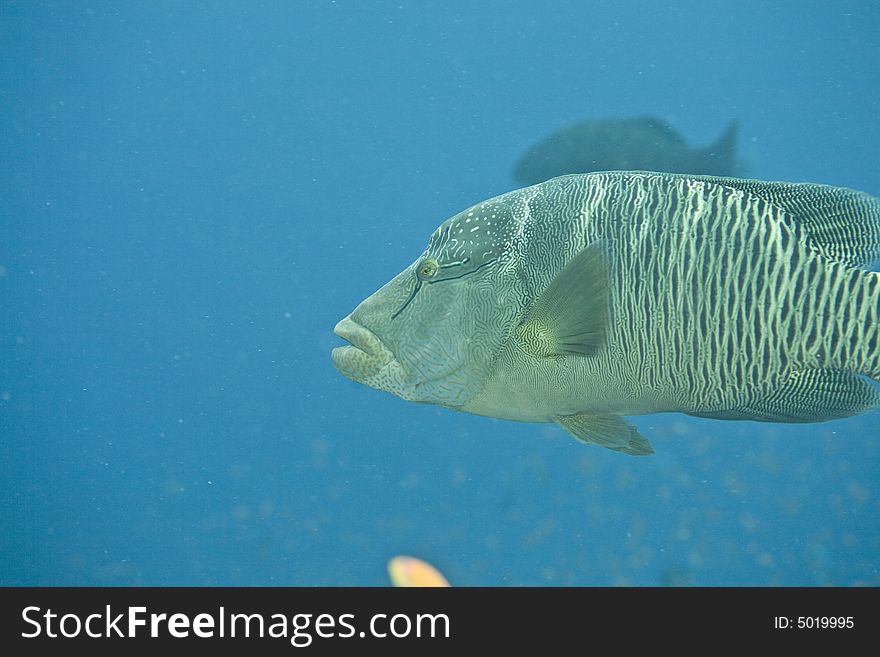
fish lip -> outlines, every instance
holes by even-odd
[[[348,316],[336,325],[333,332],[350,344],[334,348],[331,353],[332,359],[337,370],[349,379],[376,387],[372,382],[389,368],[396,369],[399,379],[402,371],[393,354],[372,331],[353,320]]]
[[[370,356],[381,356],[385,350],[379,338],[367,328],[357,323],[348,316],[339,322],[334,329],[334,334],[349,342],[350,347],[362,352]]]

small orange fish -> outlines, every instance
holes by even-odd
[[[396,587],[450,587],[449,581],[435,568],[426,562],[414,557],[406,556],[396,556],[389,561],[388,570],[392,585]]]

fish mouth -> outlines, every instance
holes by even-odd
[[[338,323],[334,329],[335,334],[351,344],[340,347],[334,348],[331,355],[335,366],[344,376],[358,382],[363,382],[367,379],[377,374],[387,365],[394,360],[394,356],[373,332],[353,320],[348,316]]]
[[[334,329],[334,334],[345,340],[351,344],[340,349],[353,348],[370,355],[379,355],[383,349],[383,345],[376,335],[361,325],[357,323],[348,316],[339,322]]]

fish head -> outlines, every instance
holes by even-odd
[[[426,249],[417,260],[362,303],[335,327],[335,333],[351,344],[333,350],[332,357],[337,370],[350,379],[396,395],[404,399],[456,408],[465,404],[485,386],[495,360],[523,309],[524,301],[516,269],[517,213],[522,204],[513,193],[476,205],[447,220],[434,232]]]

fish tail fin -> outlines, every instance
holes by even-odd
[[[712,175],[729,176],[734,173],[736,166],[736,144],[738,136],[739,124],[738,120],[733,120],[716,141],[703,150],[705,172]]]

